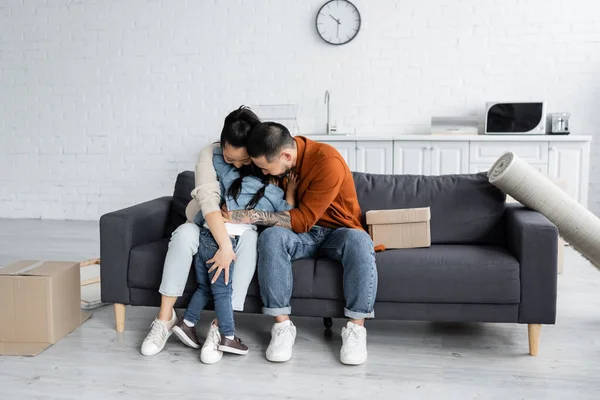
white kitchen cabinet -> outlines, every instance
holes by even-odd
[[[421,141],[395,141],[393,144],[393,174],[424,175],[429,175],[431,172],[431,146],[429,142]]]
[[[453,142],[433,142],[431,146],[431,175],[465,174],[469,172],[469,143]]]
[[[393,173],[398,174],[441,175],[467,173],[469,172],[469,143],[435,142],[428,142],[396,141],[394,144],[394,164]]]
[[[375,141],[371,142],[367,141],[357,142],[356,149],[356,171],[377,174],[393,174],[393,141]]]
[[[351,171],[356,171],[356,150],[357,142],[353,141],[331,141],[329,142],[325,141],[322,143],[326,143],[337,149],[345,160],[349,167]]]
[[[499,141],[495,142],[481,141],[474,141],[470,143],[470,163],[475,164],[488,163],[492,164],[501,156],[507,152],[514,152],[521,159],[529,163],[537,163],[544,164],[548,162],[548,141],[540,142],[536,141],[532,142],[518,141]]]
[[[564,181],[566,192],[573,198],[587,206],[589,171],[589,156],[585,155],[589,153],[589,142],[586,147],[578,143],[562,142],[550,142],[549,147],[548,177]]]
[[[569,135],[565,136],[535,135],[488,136],[484,135],[472,136],[403,135],[384,138],[370,137],[337,138],[322,136],[318,140],[328,143],[337,148],[346,160],[352,171],[358,171],[381,174],[439,175],[486,172],[501,155],[509,151],[513,152],[521,159],[551,179],[563,181],[569,194],[587,208],[590,167],[590,136]]]
[[[469,169],[469,173],[474,173],[487,172],[493,165],[493,163],[483,163],[479,164],[470,164]],[[530,164],[532,167],[540,172],[545,175],[548,175],[548,165],[546,164]]]

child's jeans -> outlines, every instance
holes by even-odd
[[[207,265],[207,261],[213,258],[219,247],[209,230],[205,228],[200,228],[200,240],[198,252],[195,258],[196,274],[198,283],[198,287],[192,298],[184,315],[184,319],[195,324],[200,318],[201,312],[206,306],[211,297],[213,298],[215,311],[219,324],[219,330],[222,335],[229,336],[233,336],[235,332],[232,303],[232,279],[234,267],[234,263],[232,262],[229,269],[229,281],[227,285],[225,283],[225,274],[223,270],[215,283],[211,284],[211,281],[217,271],[216,269],[209,274],[208,270],[212,265]],[[236,248],[239,237],[231,237],[232,246]]]

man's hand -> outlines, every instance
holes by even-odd
[[[269,212],[253,210],[235,210],[237,211],[221,212],[226,222],[242,224],[254,224],[262,226],[279,226],[291,229],[291,218],[289,212]]]
[[[208,271],[210,273],[216,269],[216,271],[210,284],[214,284],[217,280],[222,271],[224,271],[225,283],[227,285],[229,281],[229,268],[232,262],[236,261],[236,256],[232,246],[225,248],[219,248],[212,259],[208,260],[206,264],[213,264]]]

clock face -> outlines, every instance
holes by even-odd
[[[331,0],[324,4],[319,11],[316,18],[316,24],[317,30],[322,39],[331,44],[336,45],[344,44],[350,42],[358,33],[361,23],[360,15],[356,7],[350,1],[342,0]]]

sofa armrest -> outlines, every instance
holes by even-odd
[[[156,241],[165,237],[172,201],[172,197],[163,197],[103,215],[100,219],[101,296],[102,302],[130,304],[130,294],[128,284],[128,271],[130,251],[136,246]]]
[[[557,287],[558,231],[555,225],[540,213],[518,204],[508,204],[506,212],[507,243],[509,250],[518,260],[520,265],[521,299],[519,310],[519,322],[530,324],[554,324],[556,316]]]

